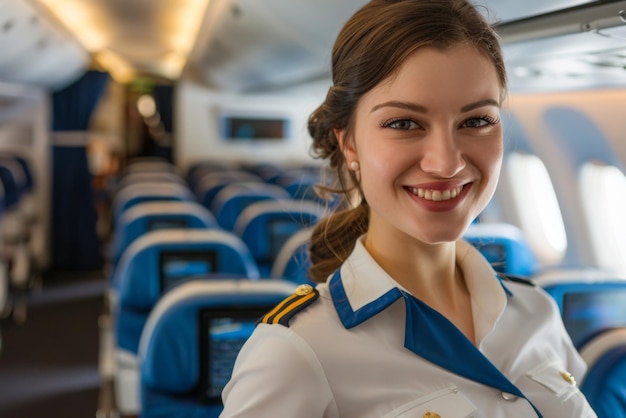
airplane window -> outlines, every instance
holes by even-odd
[[[611,269],[620,273],[626,273],[626,220],[624,216],[626,209],[626,179],[621,170],[616,167],[594,162],[585,164],[582,168],[580,174],[580,184],[583,207],[586,215],[596,259],[601,267]]]
[[[561,212],[549,174],[543,162],[536,156],[528,154],[512,153],[509,157],[507,166],[512,184],[512,191],[515,205],[519,212],[521,227],[540,261],[549,264],[560,262],[564,256],[567,245],[567,238]]]

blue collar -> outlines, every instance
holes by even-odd
[[[354,311],[350,304],[338,270],[330,280],[329,288],[333,303],[342,323],[346,329],[350,329],[364,322],[387,308],[398,299],[403,298],[406,306],[405,337],[404,346],[417,355],[451,372],[471,380],[526,399],[536,412],[538,417],[542,418],[541,414],[519,389],[486,357],[480,351],[456,326],[438,312],[408,293],[393,287],[379,298]],[[508,295],[512,294],[497,276]]]

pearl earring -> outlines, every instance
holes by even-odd
[[[359,171],[360,167],[358,161],[351,161],[349,166],[352,171]]]

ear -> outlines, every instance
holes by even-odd
[[[358,157],[353,139],[347,135],[345,130],[334,129],[334,133],[337,140],[339,144],[340,149],[342,152],[348,165],[352,161],[358,161]]]

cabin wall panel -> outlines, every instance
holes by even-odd
[[[314,90],[308,93],[261,95],[239,95],[222,93],[204,88],[190,82],[178,84],[176,91],[175,139],[174,157],[176,164],[184,169],[194,162],[209,159],[229,161],[313,162],[309,154],[310,140],[307,130],[308,115],[322,102],[324,92]],[[229,141],[221,137],[219,119],[221,111],[253,115],[275,115],[287,117],[290,121],[289,136],[283,140]]]

